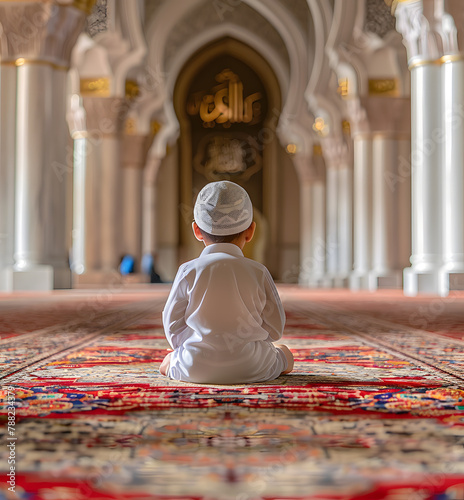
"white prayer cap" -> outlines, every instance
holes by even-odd
[[[253,217],[253,210],[251,201],[248,194],[241,186],[229,181],[219,181],[207,184],[198,194],[194,209],[194,219],[199,228],[211,235],[223,236],[235,234],[239,233],[247,229],[251,225]]]

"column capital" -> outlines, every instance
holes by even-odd
[[[87,40],[83,40],[82,44],[78,44],[73,56],[73,64],[78,71],[81,82],[81,95],[93,95],[121,97],[125,96],[127,91],[127,82],[130,71],[141,66],[147,53],[147,48],[144,36],[142,13],[140,2],[132,0],[126,0],[122,2],[109,2],[107,7],[108,29],[92,39],[91,44]]]
[[[411,106],[409,97],[394,97],[366,96],[363,97],[346,100],[346,106],[351,126],[351,136],[354,138],[362,136],[371,136],[375,134],[382,134],[397,138],[409,138],[411,126]]]
[[[322,140],[322,147],[323,155],[326,161],[326,167],[331,168],[338,168],[350,164],[349,159],[349,149],[347,145],[343,139],[338,137],[328,137]]]
[[[296,154],[293,159],[293,162],[297,172],[300,183],[304,184],[313,182],[319,179],[320,177],[318,170],[316,166],[312,160],[308,155],[300,155]]]
[[[355,98],[348,99],[345,101],[347,113],[350,121],[351,134],[353,137],[360,134],[366,134],[370,133],[370,126],[368,118],[365,107],[361,103],[359,96]]]
[[[439,56],[439,52],[436,40],[429,22],[424,14],[423,4],[422,0],[414,0],[406,2],[396,2],[395,15],[397,19],[397,30],[403,35],[403,42],[407,49],[409,63],[417,59],[424,60],[436,60]]]
[[[444,10],[444,4],[431,0],[404,0],[397,2],[395,12],[397,20],[397,30],[403,35],[403,42],[407,49],[410,69],[416,65],[436,62],[445,55],[459,55],[458,42],[458,33],[453,16]]]
[[[14,64],[18,66],[29,63],[53,65],[57,69],[68,69],[70,64],[71,52],[77,39],[83,28],[86,16],[94,4],[94,0],[79,0],[59,1],[43,0],[11,2],[0,0],[0,24],[3,29],[2,42],[0,46],[0,58],[3,64]]]

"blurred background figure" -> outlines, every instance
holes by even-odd
[[[135,272],[135,260],[133,256],[131,255],[124,255],[121,260],[119,270],[121,274],[121,275],[125,275],[132,274]]]
[[[143,274],[150,276],[150,283],[163,283],[163,282],[160,276],[156,271],[155,266],[156,257],[151,254],[145,254],[142,258],[141,266]]]

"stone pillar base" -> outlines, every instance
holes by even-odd
[[[438,276],[439,296],[447,296],[450,291],[464,290],[464,265],[460,268],[456,268],[454,265],[452,270],[446,267],[439,270]]]
[[[367,273],[353,272],[349,277],[349,287],[351,291],[356,291],[365,290],[369,289],[369,284],[368,273],[366,272]]]
[[[415,296],[419,294],[428,294],[441,295],[440,292],[438,270],[419,271],[411,267],[403,270],[404,286],[404,294],[407,296]]]
[[[105,288],[112,287],[120,287],[124,285],[123,278],[119,272],[115,271],[89,271],[79,275],[73,273],[73,288],[101,287]]]
[[[334,276],[325,276],[319,280],[319,287],[322,288],[334,288],[335,286],[336,277]]]
[[[133,273],[126,275],[122,276],[122,283],[125,285],[130,285],[135,284],[133,285],[150,283],[150,276],[147,275],[142,273]]]
[[[333,287],[336,288],[348,288],[349,284],[349,277],[347,276],[340,276],[333,279]]]
[[[54,289],[72,289],[72,274],[70,268],[59,268],[61,269],[54,268]]]
[[[19,271],[12,268],[7,268],[3,273],[3,282],[7,291],[50,291],[59,288],[70,288],[71,284],[71,272],[67,269],[55,269],[51,266],[47,265],[33,267],[23,271]]]
[[[324,288],[325,278],[320,276],[310,276],[306,281],[306,286],[309,288]]]
[[[374,271],[372,271],[367,274],[368,288],[371,291],[375,291],[379,289],[401,289],[403,284],[402,275],[401,271],[392,271],[389,273],[381,273]]]
[[[298,276],[298,283],[299,285],[304,287],[308,287],[310,282],[310,278],[306,273],[300,272],[300,273]]]
[[[0,292],[9,292],[12,290],[12,286],[11,271],[10,273],[8,269],[4,269],[0,270]]]

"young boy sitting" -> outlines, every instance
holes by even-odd
[[[242,250],[245,244],[252,239],[256,225],[253,221],[252,204],[247,192],[237,184],[227,181],[208,183],[198,194],[194,209],[193,231],[196,238],[207,246],[199,257],[180,266],[163,312],[163,323],[167,339],[173,350],[164,359],[160,366],[160,373],[173,379],[198,383],[225,384],[238,384],[268,381],[293,371],[293,356],[287,346],[272,344],[282,337],[285,320],[283,308],[272,278],[265,266],[243,256]]]

